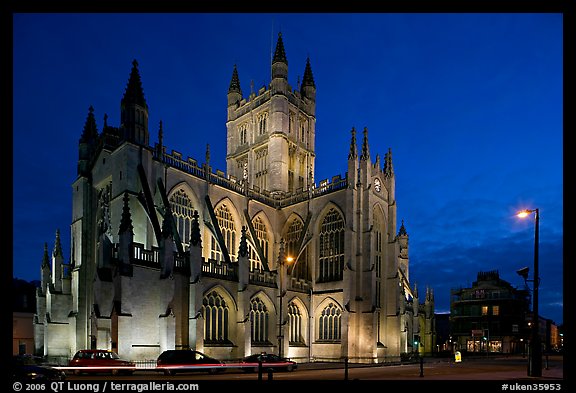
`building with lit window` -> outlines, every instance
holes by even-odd
[[[530,333],[530,295],[528,289],[518,289],[499,277],[498,271],[478,272],[476,281],[468,288],[451,289],[450,335],[455,350],[471,352],[487,352],[520,353],[525,352]]]
[[[65,263],[58,234],[51,258],[45,251],[35,324],[36,352],[47,357],[69,357],[77,350],[87,348],[113,349],[126,359],[155,359],[163,350],[191,348],[221,359],[236,359],[266,350],[301,362],[316,361],[386,362],[398,360],[403,352],[431,352],[433,345],[434,294],[428,287],[422,297],[409,279],[408,235],[404,224],[397,226],[394,170],[391,150],[372,161],[366,128],[362,131],[359,150],[356,130],[352,129],[346,174],[315,182],[316,87],[309,59],[305,63],[303,78],[295,90],[288,83],[288,65],[281,34],[273,56],[271,83],[243,97],[238,70],[234,65],[227,95],[227,173],[212,170],[208,146],[203,164],[163,145],[163,123],[157,128],[157,141],[151,146],[146,102],[137,61],[133,63],[125,93],[120,103],[121,121],[117,128],[107,123],[107,115],[99,132],[94,109],[90,107],[80,139],[77,177],[73,184],[70,263]]]

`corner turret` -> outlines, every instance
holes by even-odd
[[[302,96],[311,100],[315,102],[316,96],[316,88],[312,72],[309,58],[307,58],[305,69],[302,82],[301,88],[301,92]]]
[[[272,61],[272,76],[271,87],[272,93],[281,93],[286,94],[288,90],[288,64],[285,51],[281,33],[279,33],[276,47],[274,55]]]

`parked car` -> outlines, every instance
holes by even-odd
[[[157,359],[157,369],[167,375],[175,375],[176,373],[196,371],[207,371],[210,373],[215,373],[223,371],[224,362],[198,351],[192,350],[183,350],[168,350],[163,352]]]
[[[277,371],[294,371],[297,367],[297,363],[287,358],[284,358],[274,354],[264,353],[254,354],[242,359],[242,369],[246,372],[258,372],[260,361],[262,364],[262,368],[263,372],[267,372],[268,370]]]
[[[66,379],[66,375],[65,372],[59,369],[42,363],[42,360],[29,356],[22,356],[18,355],[13,357],[12,362],[12,369],[11,374],[13,380],[24,381],[28,380],[43,381],[62,381]]]
[[[134,362],[121,359],[116,352],[109,350],[79,350],[69,363],[69,367],[74,367],[73,371],[75,375],[79,375],[83,373],[111,373],[112,375],[125,374],[129,375],[134,372],[136,366]]]

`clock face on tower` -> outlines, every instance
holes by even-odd
[[[376,192],[380,192],[381,190],[381,183],[379,179],[377,177],[374,181],[374,187],[376,191]]]

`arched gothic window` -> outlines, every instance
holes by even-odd
[[[266,306],[259,297],[253,298],[250,303],[250,311],[251,333],[251,338],[252,344],[269,344],[268,335],[268,331],[269,313]]]
[[[303,344],[304,340],[302,332],[302,316],[299,308],[294,302],[290,302],[288,306],[288,310],[289,334],[289,344],[292,345]]]
[[[343,218],[336,209],[331,208],[326,215],[321,225],[319,251],[319,275],[318,282],[337,281],[343,279],[344,257],[344,234],[345,230]]]
[[[203,298],[202,313],[204,320],[204,339],[206,343],[221,343],[228,342],[229,308],[222,296],[219,295],[216,291],[212,291]]]
[[[318,324],[319,327],[318,336],[319,341],[340,341],[341,337],[341,319],[342,311],[336,304],[330,303],[321,313],[319,317]]]
[[[223,204],[214,211],[217,218],[219,227],[231,260],[235,260],[237,251],[236,236],[236,231],[233,217],[229,209],[226,204]],[[218,243],[214,237],[212,237],[211,248],[211,258],[219,261],[223,261],[222,251],[219,246]]]
[[[265,258],[268,259],[268,253],[269,243],[267,229],[265,223],[259,216],[253,220],[253,226],[257,237],[258,238],[254,240],[259,242],[259,243]],[[251,245],[249,248],[250,252],[249,254],[250,258],[250,271],[263,269],[262,262],[256,252]]]
[[[182,244],[189,245],[192,223],[194,209],[192,203],[186,194],[184,190],[180,189],[171,196],[169,200],[173,215],[173,216]]]
[[[285,238],[285,251],[288,256],[296,257],[299,251],[297,248],[299,244],[299,240],[302,234],[303,228],[303,223],[296,216],[289,225]],[[310,280],[310,271],[307,258],[308,254],[307,249],[303,252],[295,263],[292,273],[292,277],[299,279]]]
[[[267,122],[268,114],[266,111],[258,116],[258,134],[261,135],[265,134],[267,130]]]
[[[245,145],[247,142],[247,133],[248,125],[249,124],[245,123],[239,126],[239,145]]]

